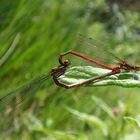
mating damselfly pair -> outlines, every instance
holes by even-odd
[[[51,70],[50,72],[34,80],[11,92],[0,98],[0,103],[5,102],[7,102],[10,98],[14,96],[14,94],[18,92],[19,94],[25,92],[25,91],[28,92],[28,89],[39,84],[43,81],[51,77],[53,78],[54,83],[60,87],[69,88],[74,88],[87,85],[88,84],[92,82],[95,82],[109,76],[117,74],[122,72],[139,71],[140,67],[139,65],[132,65],[127,62],[123,59],[121,59],[113,53],[100,46],[100,47],[94,45],[94,42],[92,42],[92,39],[83,37],[84,36],[80,36],[79,39],[81,44],[87,47],[89,47],[89,46],[96,50],[96,51],[93,51],[93,56],[94,54],[95,56],[97,50],[100,54],[100,52],[103,52],[108,55],[105,56],[112,56],[112,58],[116,60],[117,63],[113,66],[106,64],[99,59],[97,59],[101,57],[99,56],[96,57],[98,58],[92,59],[85,55],[73,50],[70,50],[64,53],[60,54],[59,59],[59,65]],[[65,73],[68,68],[73,62],[71,60],[64,58],[69,55],[73,55],[89,62],[99,67],[106,69],[111,71],[109,72],[98,76],[92,77],[81,82],[72,84],[66,84],[60,81],[59,78],[59,77]],[[24,95],[23,93],[22,95]]]

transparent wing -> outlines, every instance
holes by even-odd
[[[2,108],[2,106],[5,106],[11,102],[9,101],[13,101],[11,100],[20,94],[21,98],[22,101],[25,97],[27,93],[28,95],[28,92],[34,88],[39,86],[43,81],[47,80],[50,76],[50,74],[45,74],[47,75],[44,75],[34,80],[33,80],[26,84],[21,87],[20,87],[13,91],[9,93],[4,96],[0,97],[0,108]]]
[[[136,47],[134,43],[134,45],[130,44],[129,45],[124,43],[125,44],[118,44],[117,40],[113,38],[109,37],[111,38],[106,37],[101,40],[96,39],[96,37],[90,38],[88,38],[82,35],[79,35],[78,38],[79,47],[82,53],[95,60],[98,60],[107,65],[112,66],[116,65],[119,61],[125,60],[127,62],[132,65],[137,64],[139,63],[138,51],[139,50],[133,48]],[[134,47],[129,47],[132,46]]]
[[[38,88],[51,76],[50,74],[46,74],[34,80],[33,80],[26,84],[21,87],[20,87],[13,91],[0,98],[0,123],[2,127],[0,129],[1,129],[0,132],[3,132],[3,130],[7,130],[7,129],[10,125],[12,126],[13,121],[16,117],[16,114],[23,105],[27,105],[27,100],[28,102],[28,106],[30,100],[33,100],[33,97]]]
[[[112,52],[114,49],[114,53],[115,51],[116,53],[115,48],[113,45],[114,48],[113,49],[108,47],[109,46],[105,46],[104,41],[105,40],[101,40],[101,41],[90,38],[87,38],[82,35],[79,35],[78,38],[78,42],[80,49],[80,53],[81,53],[95,60],[100,61],[100,62],[109,66],[113,66],[117,64],[117,63],[122,60],[113,53]]]

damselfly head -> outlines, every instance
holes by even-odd
[[[57,67],[55,67],[51,70],[51,74],[54,74],[55,72],[55,74],[60,72],[64,72],[70,64],[72,62],[69,60],[64,60],[62,64]]]
[[[63,61],[63,66],[67,66],[71,64],[71,61],[67,59]]]

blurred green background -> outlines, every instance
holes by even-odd
[[[76,45],[75,41],[78,34],[82,34],[88,37],[95,37],[104,44],[111,47],[120,50],[122,56],[128,57],[132,56],[133,60],[138,60],[140,53],[139,45],[140,43],[140,15],[139,11],[140,7],[140,2],[137,0],[132,1],[128,0],[119,1],[115,0],[59,0],[60,1],[52,0],[9,0],[11,1],[0,0],[0,77],[0,95],[2,96],[23,84],[37,77],[50,71],[50,69],[58,65],[58,58],[59,54],[68,50],[73,49],[80,51],[80,47]],[[74,89],[64,89],[55,85],[52,79],[43,82],[40,88],[33,87],[33,88],[30,92],[26,91],[30,99],[24,103],[24,108],[17,109],[13,107],[12,114],[10,115],[6,106],[11,104],[4,102],[0,104],[1,111],[0,120],[4,119],[0,125],[0,139],[13,140],[77,140],[127,140],[138,139],[140,138],[138,122],[139,123],[140,106],[139,97],[140,99],[139,89],[136,88],[130,89],[112,86],[104,87],[96,87],[92,88],[86,87],[82,87]],[[6,55],[10,47],[12,54]]]

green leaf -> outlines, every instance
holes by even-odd
[[[110,118],[114,119],[114,115],[112,111],[112,108],[107,105],[104,101],[97,97],[93,96],[92,97],[92,98],[94,102],[95,103],[103,110],[110,116]]]
[[[134,118],[127,116],[123,118],[127,121],[127,122],[138,130],[140,131],[140,121],[136,118]],[[139,117],[139,119],[140,119],[140,118]]]
[[[24,117],[23,120],[23,121],[27,128],[30,132],[34,131],[38,131],[42,132],[44,128],[42,123],[39,119],[34,116],[32,115],[34,114],[28,113],[29,114],[25,113],[23,117]]]
[[[131,133],[133,134],[128,134],[123,138],[121,139],[124,140],[139,140],[140,136],[138,133]]]
[[[70,85],[68,84],[73,84],[82,82],[86,80],[95,76],[97,76],[111,72],[112,71],[100,68],[97,68],[89,66],[76,66],[69,68],[69,69],[64,75],[60,77],[60,81],[64,83]],[[106,77],[95,81],[85,86],[89,87],[104,86],[114,85],[124,87],[140,87],[140,73],[131,72],[125,73],[123,72],[121,73],[109,76]]]
[[[87,123],[91,126],[95,126],[101,129],[101,130],[106,137],[108,134],[108,130],[107,125],[103,122],[105,121],[103,121],[97,117],[93,115],[85,114],[87,113],[82,113],[76,110],[69,108],[67,108],[70,112],[76,116],[77,116],[77,118],[81,120],[82,121],[83,121]]]
[[[73,137],[75,136],[66,132],[56,130],[52,130],[46,129],[44,131],[46,135],[48,135],[58,139],[65,140],[74,140],[77,138]]]
[[[43,126],[42,122],[37,118],[30,113],[29,114],[25,114],[26,117],[24,119],[24,123],[27,127],[30,132],[36,131],[37,132],[41,132],[46,135],[47,135],[63,140],[74,140],[77,138],[73,137],[75,136],[69,133],[57,130],[49,129]]]

